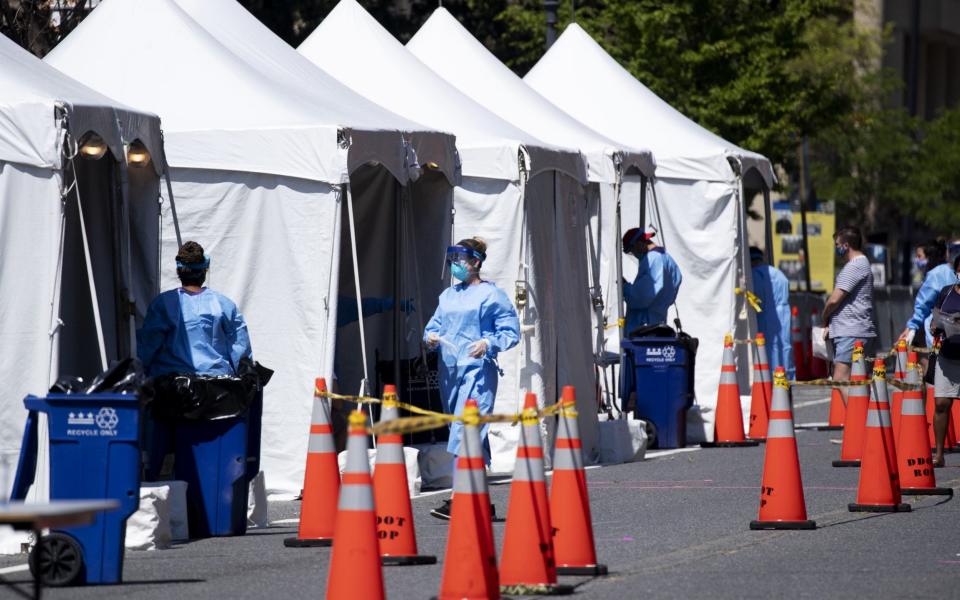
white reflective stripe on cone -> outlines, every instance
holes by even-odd
[[[874,409],[868,410],[867,421],[867,427],[891,427],[891,422],[892,422],[889,411],[881,409],[880,410]]]
[[[768,440],[772,438],[794,438],[794,428],[792,419],[773,419],[768,422],[767,438]]]
[[[311,433],[309,437],[308,446],[308,453],[335,453],[335,446],[332,438],[332,434],[328,433],[317,434]]]
[[[924,400],[919,399],[908,399],[904,398],[901,409],[901,416],[926,416]]]
[[[403,449],[402,443],[386,443],[381,440],[377,447],[376,456],[376,465],[393,464],[405,464]]]
[[[341,484],[338,506],[338,510],[365,511],[374,511],[374,502],[370,484]]]

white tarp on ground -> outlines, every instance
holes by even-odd
[[[6,383],[0,404],[0,479],[6,487],[13,482],[26,414],[22,401],[26,394],[42,395],[60,375],[77,375],[87,380],[101,371],[104,358],[108,361],[128,355],[132,323],[118,311],[124,288],[134,305],[134,319],[140,319],[157,286],[158,174],[166,167],[158,117],[125,106],[74,81],[0,35],[0,281],[0,377]],[[44,500],[48,495],[46,429],[41,426],[37,476],[30,497]],[[109,150],[99,161],[76,157],[78,140],[90,131],[101,137]],[[127,166],[125,146],[139,139],[153,156],[147,169]],[[98,342],[89,277],[93,278],[104,344]],[[0,552],[19,551],[17,539],[0,535]],[[80,218],[81,207],[89,255],[88,271]],[[10,489],[1,489],[3,499]]]
[[[684,278],[677,305],[685,330],[701,340],[697,361],[696,390],[699,405],[714,408],[720,367],[723,334],[734,330],[740,338],[756,330],[743,319],[743,301],[733,293],[737,286],[749,289],[750,276],[743,191],[744,185],[756,189],[774,184],[772,166],[766,158],[733,145],[686,118],[646,88],[617,63],[578,25],[572,24],[524,79],[535,89],[554,100],[558,106],[597,131],[624,143],[642,143],[653,150],[657,159],[656,207],[649,204],[647,221],[659,226],[655,209],[659,207],[662,243],[679,264]],[[690,428],[691,442],[712,435],[712,412],[708,412],[704,429],[698,423]],[[640,224],[627,218],[629,210],[624,210],[623,230]],[[749,364],[744,353],[742,364]]]
[[[223,12],[214,36],[172,0],[104,1],[46,59],[52,64],[105,93],[162,114],[173,183],[183,238],[200,241],[213,259],[207,283],[235,300],[248,321],[255,358],[276,372],[264,395],[262,465],[272,492],[295,492],[301,489],[314,377],[332,374],[335,350],[337,297],[341,259],[341,222],[346,212],[342,183],[374,161],[394,182],[406,183],[415,165],[402,131],[446,137],[371,104],[311,65],[281,67],[294,51],[285,56],[263,37],[270,34],[244,11]],[[297,68],[307,82],[323,81],[323,93],[309,93],[293,85]],[[270,50],[256,62],[242,42],[255,42]],[[177,285],[171,264],[164,264],[164,289]],[[163,232],[165,257],[177,244],[170,228]],[[450,148],[450,140],[436,139],[438,148]],[[116,52],[116,48],[136,48],[136,52]],[[275,60],[275,74],[264,65]],[[110,61],[88,59],[92,56],[111,57]],[[209,14],[197,12],[206,24]]]
[[[522,393],[533,390],[543,402],[552,402],[558,393],[556,341],[553,323],[554,307],[556,288],[558,248],[564,248],[566,223],[582,226],[582,221],[556,214],[560,193],[576,193],[587,174],[581,158],[575,151],[560,151],[528,134],[521,123],[509,124],[448,83],[409,53],[354,0],[342,0],[298,50],[358,92],[396,112],[426,124],[455,132],[462,161],[463,182],[454,191],[455,216],[453,240],[479,235],[489,242],[488,258],[484,265],[484,275],[513,297],[517,279],[525,280],[531,291],[527,308],[520,312],[526,328],[521,346],[499,357],[503,371],[495,408],[497,412],[517,412]],[[516,428],[494,426],[490,435],[494,471],[511,471],[516,450]],[[589,459],[597,455],[594,437],[586,444]],[[536,174],[526,185],[523,170]],[[552,185],[554,177],[565,181],[566,187]],[[558,228],[560,235],[548,234]],[[571,246],[582,250],[582,243]]]

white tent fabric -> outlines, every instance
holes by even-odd
[[[47,58],[50,63],[102,91],[136,106],[148,106],[164,115],[165,139],[183,238],[199,240],[213,259],[207,284],[235,300],[248,322],[255,359],[276,370],[264,398],[262,465],[270,491],[291,494],[301,489],[314,378],[332,375],[336,351],[336,315],[341,263],[349,262],[350,253],[341,258],[341,225],[351,184],[358,202],[365,192],[351,174],[372,169],[387,172],[394,183],[407,183],[419,170],[405,137],[418,136],[438,152],[430,159],[452,174],[452,136],[431,130],[375,106],[301,59],[291,47],[283,52],[243,9],[218,12],[222,22],[214,24],[202,4],[190,5],[203,25],[171,0],[143,0],[135,3],[110,0],[101,3]],[[176,251],[176,238],[168,228],[163,232],[164,256]],[[164,290],[178,285],[171,265],[163,264]],[[447,210],[441,196],[431,206],[438,211]],[[264,48],[260,58],[245,39]],[[111,56],[111,61],[90,61],[88,56]],[[114,52],[116,48],[137,48],[137,52]]]
[[[122,88],[124,103],[163,113],[166,148],[170,166],[280,175],[336,184],[348,181],[348,155],[358,151],[365,162],[349,165],[354,168],[376,159],[402,183],[408,179],[407,157],[397,125],[409,123],[380,109],[379,115],[365,113],[376,108],[341,86],[331,86],[324,105],[314,98],[308,103],[222,44],[171,0],[144,0],[137,2],[111,0],[103,2],[44,60],[100,91]],[[351,135],[351,145],[338,144],[340,129],[364,132],[360,140]],[[109,56],[111,61],[92,61],[88,56]],[[377,116],[388,116],[392,120],[377,124]],[[118,53],[118,46],[130,50]]]
[[[103,370],[103,362],[129,356],[134,323],[118,309],[132,300],[136,319],[140,319],[157,288],[159,172],[166,168],[159,119],[99,94],[49,66],[0,35],[0,257],[0,376],[6,384],[0,403],[0,467],[9,486],[17,461],[26,413],[21,400],[28,394],[42,395],[61,374],[90,378]],[[36,478],[30,497],[45,499],[48,493],[45,429],[42,425]],[[77,157],[78,143],[89,132],[105,141],[109,152],[97,161]],[[150,151],[152,168],[127,167],[126,147],[137,139]],[[0,534],[0,552],[19,552],[18,538]],[[129,292],[121,301],[121,289]]]
[[[513,124],[522,126],[548,142],[580,149],[587,156],[589,185],[582,203],[586,214],[587,286],[591,291],[593,307],[590,317],[595,332],[592,343],[593,353],[599,356],[608,348],[617,353],[619,346],[618,312],[620,279],[616,258],[620,253],[620,236],[615,230],[617,204],[623,197],[623,186],[636,175],[653,178],[656,163],[650,149],[639,149],[637,138],[630,141],[633,146],[614,141],[579,122],[525,83],[464,29],[446,9],[436,11],[408,45],[409,49],[448,81]],[[640,186],[631,186],[631,190],[639,201]],[[570,348],[571,340],[561,342],[561,347]]]
[[[517,258],[528,264],[539,280],[531,294],[536,304],[522,313],[524,324],[541,343],[540,348],[522,347],[518,357],[522,362],[538,353],[543,365],[556,364],[555,373],[539,373],[546,381],[546,403],[553,402],[562,385],[572,385],[579,391],[580,427],[585,457],[592,461],[598,458],[598,429],[590,325],[591,320],[587,250],[587,198],[584,184],[559,172],[531,177],[527,193],[554,200],[529,205],[524,216],[529,233],[529,255]],[[649,153],[637,152],[625,153],[554,107],[526,86],[493,57],[444,8],[438,8],[407,45],[408,50],[441,77],[518,127],[532,126],[538,136],[549,136],[548,141],[591,151],[589,178],[613,183],[618,177],[613,158],[629,157],[631,163],[652,172],[653,162]],[[520,390],[510,390],[513,403],[501,402],[502,394],[498,395],[498,410],[514,410],[518,408]],[[504,427],[491,430],[508,440],[511,432]],[[510,377],[501,382],[509,389]],[[521,110],[513,110],[514,99]],[[520,370],[528,363],[520,362]]]
[[[676,304],[685,329],[701,341],[697,361],[696,392],[699,405],[714,408],[721,360],[721,341],[724,334],[735,330],[739,338],[755,330],[752,318],[744,311],[742,299],[733,294],[736,287],[750,288],[743,186],[769,188],[775,180],[770,162],[762,156],[735,146],[687,119],[620,67],[579,25],[572,24],[524,79],[531,87],[554,99],[558,106],[591,127],[621,142],[641,141],[653,150],[657,159],[656,203],[648,205],[647,220],[660,228],[663,244],[677,261],[685,278]],[[706,412],[707,423],[689,428],[693,439],[712,436],[712,412]],[[625,218],[623,229],[640,225]],[[629,207],[624,207],[624,215],[634,214]]]
[[[334,122],[350,126],[353,138],[349,158],[350,172],[372,160],[380,160],[379,156],[367,149],[369,133],[382,129],[398,129],[404,132],[416,151],[416,158],[421,165],[434,163],[453,185],[457,180],[457,159],[453,136],[439,132],[408,119],[387,111],[365,97],[353,92],[332,76],[302,56],[268,29],[235,0],[176,0],[177,4],[218,41],[265,77],[279,81],[287,90],[287,96],[314,107],[314,112]]]
[[[551,147],[523,130],[522,124],[510,124],[452,86],[407,51],[354,0],[342,0],[298,50],[359,93],[392,110],[425,124],[455,132],[464,178],[454,190],[455,219],[453,229],[454,240],[478,235],[489,242],[488,258],[484,265],[484,277],[515,297],[517,280],[523,280],[530,291],[526,307],[520,312],[525,324],[521,346],[499,357],[503,371],[495,409],[499,412],[517,412],[523,391],[533,391],[546,403],[557,395],[557,372],[552,301],[556,288],[554,258],[562,241],[546,232],[555,230],[555,199],[560,192],[551,184],[557,176],[577,191],[586,179],[586,166],[579,152]],[[498,472],[510,472],[516,452],[516,428],[494,426],[491,431],[492,469]],[[561,223],[578,223],[573,219],[558,218]]]
[[[615,142],[592,130],[561,110],[526,84],[503,64],[478,41],[445,9],[437,8],[406,46],[410,52],[451,84],[502,118],[550,143],[581,150],[588,158],[589,181],[611,183],[617,182],[617,162],[625,169],[634,167],[647,176],[653,176],[655,165],[652,153],[645,149],[633,149],[624,144]]]
[[[528,132],[522,124],[510,124],[442,79],[411,54],[364,9],[354,0],[341,0],[298,49],[301,54],[362,95],[408,118],[455,133],[465,176],[494,178],[512,181],[518,180],[521,167],[518,163],[522,152],[528,154],[531,164],[524,167],[534,174],[547,170],[561,170],[579,179],[584,177],[584,168],[576,153],[551,147]]]

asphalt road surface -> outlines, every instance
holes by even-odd
[[[679,451],[631,464],[589,469],[588,475],[599,560],[609,566],[611,575],[601,578],[562,578],[562,582],[577,584],[577,596],[584,598],[833,598],[960,598],[960,503],[940,497],[906,498],[914,512],[902,514],[849,513],[846,505],[855,499],[859,470],[833,468],[829,462],[839,455],[838,432],[797,431],[809,519],[818,521],[816,531],[753,532],[747,524],[757,516],[764,447]],[[286,549],[281,542],[295,531],[295,525],[287,522],[240,537],[202,540],[155,552],[127,552],[123,585],[49,590],[45,598],[95,599],[260,598],[318,598],[324,596],[330,549]],[[448,525],[430,517],[428,513],[445,495],[416,498],[414,504],[420,552],[440,556],[440,565],[383,568],[388,598],[423,599],[438,593]],[[826,421],[828,405],[820,390],[807,388],[795,391],[796,424]],[[15,598],[28,589],[29,572],[8,572],[26,561],[22,556],[0,559],[0,598]],[[960,455],[947,455],[947,467],[937,471],[939,485],[960,490]],[[272,520],[289,520],[297,516],[297,502],[271,504]],[[500,514],[506,514],[509,485],[491,485],[491,496]],[[505,524],[493,524],[499,545]]]

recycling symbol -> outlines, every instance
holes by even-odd
[[[102,429],[112,430],[116,428],[119,420],[114,408],[108,407],[102,407],[97,414],[95,418],[96,424]]]
[[[667,360],[673,361],[675,357],[676,353],[676,349],[672,346],[665,346],[663,349],[663,357]]]

